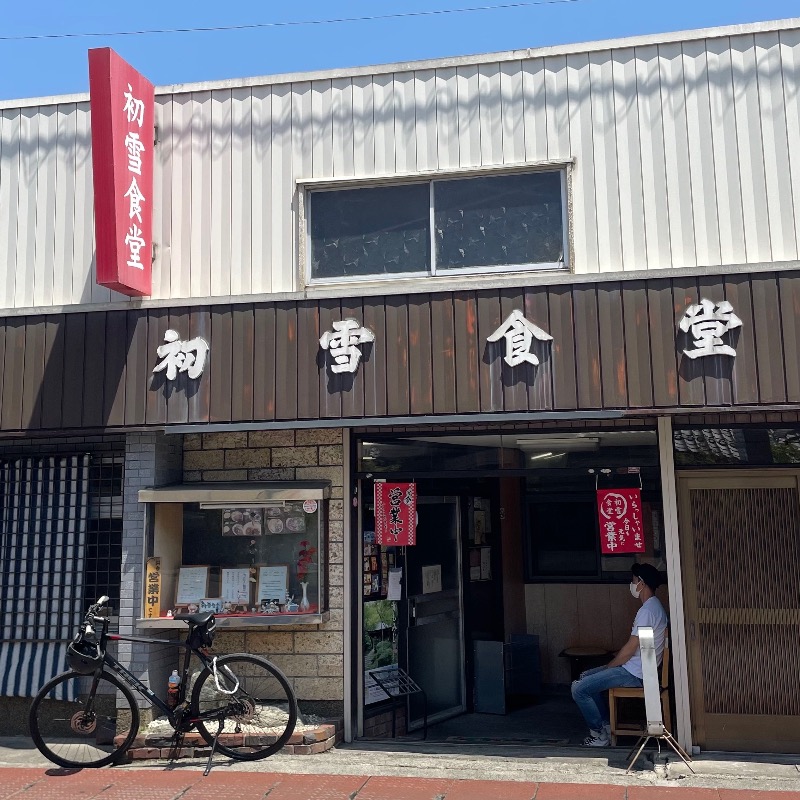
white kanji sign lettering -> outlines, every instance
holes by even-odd
[[[360,325],[355,319],[349,318],[332,323],[333,331],[326,331],[320,339],[320,344],[323,349],[330,352],[332,358],[331,371],[335,373],[355,373],[362,355],[359,345],[365,343],[375,341],[375,336],[372,331]]]
[[[684,354],[691,359],[715,355],[727,355],[736,357],[736,350],[721,338],[735,328],[741,327],[742,322],[736,315],[731,304],[724,300],[716,304],[708,299],[701,299],[700,303],[688,307],[679,323],[679,329],[685,333],[691,331],[693,349],[683,349]]]
[[[176,379],[178,372],[186,372],[189,378],[196,379],[202,374],[209,349],[208,343],[200,337],[187,341],[181,341],[179,335],[176,331],[170,329],[165,332],[164,338],[165,344],[157,347],[157,355],[162,359],[153,370],[153,374],[166,370],[166,378],[171,381]]]
[[[129,198],[129,218],[133,220],[134,216],[142,224],[142,209],[141,204],[147,200],[140,190],[135,177],[134,177],[129,188],[124,197]]]
[[[506,343],[506,353],[504,360],[512,367],[527,362],[535,366],[539,364],[539,358],[530,350],[534,337],[541,341],[550,341],[554,338],[530,321],[518,310],[514,310],[498,328],[486,339],[490,342],[494,342],[505,336]]]
[[[145,149],[144,145],[141,141],[139,134],[135,132],[128,132],[124,140],[128,158],[128,171],[141,176],[142,160],[141,154]]]
[[[140,129],[144,122],[144,116],[145,106],[143,101],[134,97],[132,93],[133,91],[130,82],[127,86],[127,90],[124,94],[125,101],[124,108],[129,123],[136,122]]]
[[[126,262],[128,266],[142,270],[144,266],[142,262],[140,253],[146,242],[142,236],[142,231],[133,223],[130,227],[125,238],[125,243],[129,250],[129,260]]]

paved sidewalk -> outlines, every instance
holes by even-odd
[[[800,790],[787,792],[642,786],[619,786],[596,784],[543,783],[347,775],[320,775],[273,773],[247,773],[216,769],[207,778],[198,770],[189,770],[113,768],[77,771],[38,768],[0,767],[0,800],[51,800],[58,798],[122,800],[205,800],[217,793],[243,800],[488,800],[654,800],[800,800]]]

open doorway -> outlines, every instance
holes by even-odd
[[[359,513],[363,570],[362,583],[365,633],[363,637],[365,720],[380,713],[385,699],[370,686],[368,673],[373,664],[389,659],[406,669],[430,697],[430,740],[510,742],[537,745],[578,744],[587,732],[568,692],[578,669],[607,662],[627,639],[638,605],[627,590],[633,560],[648,561],[664,571],[658,450],[654,430],[546,434],[512,433],[372,438],[357,441]],[[374,546],[372,496],[374,479],[415,482],[420,500],[418,544],[401,550]],[[645,550],[642,554],[606,555],[600,554],[596,488],[641,488],[643,505]],[[402,571],[402,598],[388,602],[383,595],[382,566]],[[424,567],[441,568],[441,592],[419,593]],[[419,698],[410,698],[405,709],[408,730],[422,723]],[[386,621],[374,623],[373,604],[391,607]],[[658,593],[666,608],[665,589]]]

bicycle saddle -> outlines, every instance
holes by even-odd
[[[189,614],[190,613],[179,613],[174,615],[174,619],[182,621],[186,621],[191,625],[205,625],[214,614],[210,610],[205,612],[201,612]]]

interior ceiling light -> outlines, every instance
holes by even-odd
[[[587,451],[593,451],[599,449],[600,437],[540,437],[523,437],[516,440],[517,447],[525,451],[551,451],[559,450],[564,452]]]

